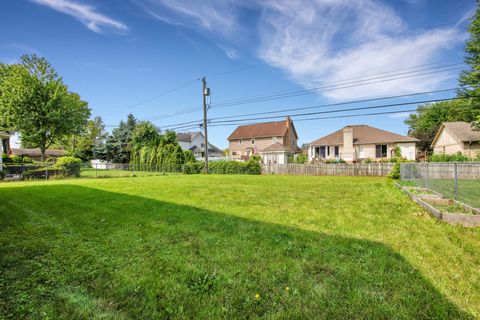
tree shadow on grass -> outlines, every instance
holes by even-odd
[[[0,195],[0,316],[7,318],[57,318],[80,319],[94,318],[111,319],[131,318],[140,319],[175,318],[259,318],[372,319],[473,318],[445,297],[401,256],[382,243],[323,234],[256,221],[181,205],[72,185],[44,185],[23,187],[2,188]]]

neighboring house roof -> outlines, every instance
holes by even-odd
[[[457,121],[459,122],[447,122],[443,123],[436,134],[435,138],[432,142],[432,147],[436,143],[442,131],[446,129],[460,142],[475,142],[480,141],[480,130],[474,130],[471,123]]]
[[[177,141],[186,142],[191,142],[191,134],[189,133],[184,133],[178,132],[176,133]]]
[[[11,153],[15,155],[24,156],[34,157],[37,156],[41,156],[41,152],[39,148],[34,149],[24,148],[11,148]],[[46,150],[45,151],[45,155],[48,156],[62,156],[66,154],[65,150],[48,149]]]
[[[289,152],[293,152],[290,148],[278,142],[276,142],[274,143],[260,151],[260,153],[277,152],[285,152],[285,151]]]
[[[255,124],[249,125],[238,126],[227,139],[228,140],[246,139],[250,138],[277,137],[282,137],[286,135],[288,126],[287,125],[287,121],[290,121],[290,124],[297,138],[298,138],[293,122],[289,119],[283,121],[269,122]]]
[[[350,125],[353,129],[353,143],[358,145],[360,144],[383,143],[412,142],[418,142],[419,140],[415,138],[401,135],[388,131],[376,128],[366,125]],[[341,129],[321,138],[318,139],[310,143],[310,145],[343,145],[343,128]]]

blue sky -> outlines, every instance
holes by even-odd
[[[209,118],[219,117],[421,92],[455,87],[463,58],[463,47],[467,34],[465,30],[475,8],[475,0],[398,0],[386,1],[364,0],[353,1],[347,0],[266,0],[260,1],[222,0],[102,0],[16,0],[2,2],[0,13],[0,63],[15,63],[23,53],[35,53],[48,59],[62,76],[67,85],[89,102],[93,115],[101,115],[107,125],[115,125],[131,111],[140,120],[150,120],[161,127],[201,119],[201,76],[206,75],[212,94]],[[301,143],[308,142],[348,124],[368,124],[405,135],[407,128],[403,123],[405,114],[402,110],[414,109],[414,105],[365,112],[394,111],[398,114],[295,122]],[[301,90],[310,88],[323,88],[312,93],[293,97],[225,107],[214,106],[224,101],[267,95],[284,90]],[[323,111],[387,103],[435,99],[453,96],[453,91],[414,97],[318,109]],[[209,131],[210,141],[222,148],[227,146],[226,140],[234,126],[212,126]],[[165,115],[189,109],[197,111],[173,117]],[[352,114],[360,112],[345,112],[334,115]],[[380,79],[368,85],[368,79]],[[169,93],[165,93],[180,86],[184,87]]]

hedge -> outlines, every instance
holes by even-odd
[[[209,173],[214,174],[244,174],[257,175],[261,174],[261,167],[259,161],[251,160],[246,162],[232,161],[223,160],[221,161],[209,162]],[[183,167],[183,173],[188,174],[202,173],[204,169],[204,162],[188,162]]]

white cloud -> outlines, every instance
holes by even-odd
[[[356,77],[430,63],[443,51],[462,40],[456,28],[439,29],[412,34],[405,33],[407,26],[394,11],[379,3],[368,0],[351,1],[345,0],[338,1],[326,0],[289,2],[280,0],[271,0],[263,15],[263,24],[260,28],[261,40],[259,55],[264,61],[285,71],[295,81],[306,87],[318,87]],[[328,98],[339,100],[414,92],[434,89],[453,75],[446,73],[419,77],[407,78],[361,86],[350,87],[339,90],[325,90],[321,93]],[[344,49],[336,50],[337,46]]]
[[[238,51],[236,49],[229,47],[227,47],[217,43],[217,45],[224,53],[230,60],[237,60],[239,57]]]
[[[30,0],[36,3],[42,5],[49,7],[55,10],[71,16],[79,20],[89,29],[97,33],[112,32],[118,32],[123,33],[128,31],[128,27],[123,23],[100,13],[96,11],[96,9],[88,5],[68,0]]]
[[[281,69],[294,81],[307,88],[317,87],[383,72],[421,65],[444,59],[441,54],[464,40],[466,34],[461,32],[458,24],[454,26],[413,32],[408,25],[391,7],[374,0],[261,0],[251,1],[229,0],[206,0],[202,1],[184,0],[143,0],[144,8],[153,16],[165,22],[205,31],[217,36],[214,41],[222,40],[221,48],[231,60],[237,56],[237,51],[224,50],[237,46],[239,30],[242,34],[252,30],[259,36],[259,44],[255,54],[269,65]],[[337,90],[328,90],[318,91],[321,95],[334,100],[341,100],[433,90],[440,87],[446,81],[457,76],[454,71],[380,82]],[[240,19],[244,9],[257,12],[258,21],[253,26],[251,19]],[[249,22],[242,25],[243,20]]]

